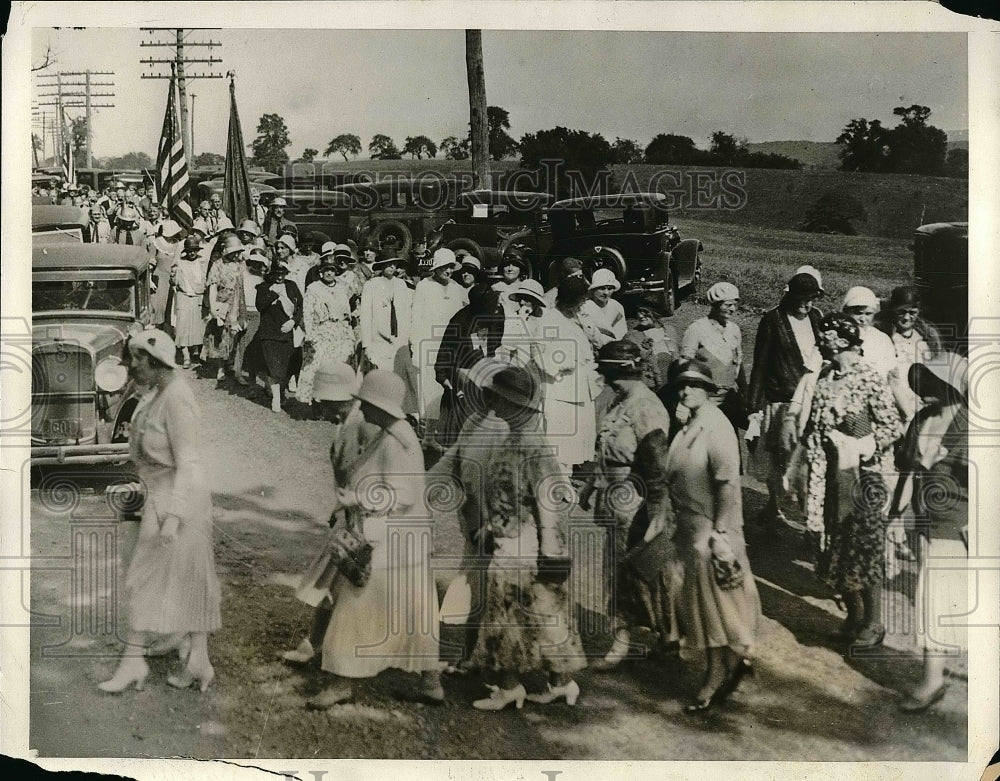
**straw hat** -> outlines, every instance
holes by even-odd
[[[384,370],[373,370],[365,376],[358,391],[354,397],[375,407],[398,419],[403,419],[405,415],[402,409],[402,404],[406,391],[403,380],[393,372]]]
[[[158,329],[150,329],[138,332],[131,337],[127,344],[130,351],[141,351],[154,358],[171,368],[177,368],[175,360],[176,346],[172,338],[164,332]]]
[[[385,250],[380,253],[372,264],[372,271],[379,271],[391,264],[401,268],[405,265],[405,261],[390,250]]]
[[[544,295],[544,291],[541,284],[537,281],[532,279],[527,279],[520,282],[515,290],[509,294],[509,298],[513,301],[518,301],[522,299],[528,299],[537,303],[544,307],[548,305]]]
[[[434,252],[431,267],[431,271],[447,267],[457,268],[459,264],[453,251],[443,247],[438,249]]]
[[[255,221],[250,219],[245,219],[240,225],[237,232],[243,232],[250,233],[254,238],[258,238],[261,235],[259,227]]]
[[[591,290],[602,287],[612,287],[615,291],[619,290],[621,286],[619,282],[612,271],[608,269],[601,268],[594,272],[589,288]]]
[[[314,376],[312,396],[316,399],[323,401],[348,401],[354,398],[358,390],[357,374],[354,369],[345,363],[329,360],[323,363],[318,367]]]

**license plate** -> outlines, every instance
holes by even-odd
[[[81,422],[77,419],[58,419],[57,418],[44,420],[42,427],[42,432],[46,437],[55,438],[75,438],[80,436],[81,430]]]

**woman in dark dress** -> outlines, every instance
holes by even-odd
[[[271,410],[281,412],[281,388],[286,383],[289,365],[294,348],[292,331],[295,326],[302,326],[303,298],[297,286],[286,278],[288,271],[287,263],[275,261],[265,279],[265,283],[258,287],[255,305],[261,316],[256,339],[259,345],[260,371],[266,375],[271,394]]]

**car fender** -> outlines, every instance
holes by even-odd
[[[684,239],[671,251],[670,258],[671,269],[680,289],[696,282],[699,269],[699,254],[702,248],[701,242],[696,239]]]

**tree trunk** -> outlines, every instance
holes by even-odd
[[[470,108],[471,148],[473,167],[477,180],[476,186],[481,189],[491,189],[491,182],[488,141],[487,105],[482,47],[482,30],[466,30],[466,58]]]

